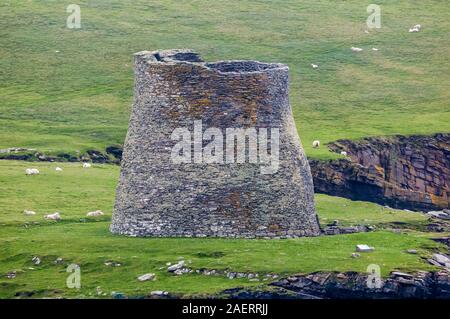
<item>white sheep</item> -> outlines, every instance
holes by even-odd
[[[60,213],[58,212],[56,212],[52,214],[45,215],[44,218],[48,220],[53,220],[57,221],[61,219]]]
[[[33,168],[29,169],[31,168],[25,170],[27,176],[28,175],[38,175],[40,173],[39,170],[35,168]]]
[[[83,168],[90,168],[92,165],[89,163],[85,162],[84,164],[83,162]]]
[[[97,216],[101,216],[105,214],[100,210],[95,210],[97,211],[89,212],[87,213],[86,216],[91,217]]]
[[[416,24],[416,25],[409,29],[409,31],[410,33],[415,32],[419,32],[421,28],[421,25],[420,24]]]
[[[60,172],[64,170],[60,167],[56,167],[55,170],[55,171]]]
[[[319,148],[320,146],[320,141],[318,140],[314,140],[312,144],[313,148]]]
[[[313,69],[317,69],[319,66],[316,64],[311,64],[311,66]]]
[[[29,216],[36,215],[36,212],[27,210],[25,210],[23,211],[24,215]]]
[[[347,152],[345,151],[341,151],[340,154],[344,156],[347,156]]]
[[[380,49],[373,47],[372,50],[374,51],[378,51]]]
[[[351,50],[354,52],[360,52],[364,50],[361,48],[355,47],[351,47]]]

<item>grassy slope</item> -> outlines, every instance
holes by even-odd
[[[373,1],[278,0],[264,1],[150,1],[110,0],[78,1],[82,9],[82,30],[65,29],[65,3],[47,0],[38,2],[3,0],[0,4],[0,148],[16,146],[32,147],[47,151],[73,151],[94,148],[102,149],[107,145],[123,142],[132,96],[132,53],[145,49],[188,47],[198,50],[208,59],[256,59],[264,61],[279,61],[289,64],[291,71],[291,100],[298,128],[309,156],[320,158],[332,157],[325,148],[314,150],[310,147],[312,140],[317,139],[326,142],[340,138],[358,138],[369,135],[428,133],[450,131],[449,70],[450,45],[447,39],[450,26],[450,3],[446,1],[377,1],[382,7],[382,29],[365,34],[366,6]],[[423,25],[423,32],[411,34],[406,31],[417,22]],[[366,49],[360,54],[350,52],[351,45]],[[312,70],[310,63],[320,64],[319,70]],[[380,51],[370,51],[375,45]]]
[[[24,171],[31,163],[0,160],[0,298],[11,297],[17,292],[34,291],[39,296],[94,297],[98,285],[109,296],[112,291],[118,291],[133,295],[145,294],[158,289],[190,294],[211,293],[227,288],[258,284],[245,279],[231,280],[221,277],[193,275],[173,276],[160,269],[167,262],[175,262],[181,256],[192,261],[192,268],[230,269],[236,271],[286,274],[324,270],[345,270],[365,271],[368,265],[373,263],[380,265],[383,275],[394,269],[409,271],[432,268],[420,259],[440,246],[427,238],[431,235],[410,231],[400,232],[378,231],[370,233],[289,240],[170,239],[132,238],[111,235],[108,230],[116,181],[118,177],[118,167],[110,165],[95,165],[90,169],[83,169],[80,164],[33,163],[41,172],[41,176],[25,176]],[[358,202],[318,195],[317,206],[322,222],[338,218],[342,224],[376,224],[397,221],[402,221],[414,224],[425,221],[422,214],[386,209],[375,204]],[[65,288],[66,273],[65,268],[69,262],[80,264],[82,272],[82,289],[78,291]],[[349,258],[357,243],[366,243],[375,247],[376,251],[356,259]],[[43,214],[60,210],[64,221],[56,223],[44,221]],[[138,283],[136,276],[153,271],[159,278],[154,282]],[[108,214],[100,218],[85,218],[85,213],[96,209],[103,209]],[[104,266],[104,262],[109,260],[121,262],[123,266],[113,268]],[[12,270],[19,271],[16,279],[6,279],[3,275]],[[32,256],[40,256],[44,262],[37,267],[31,263]],[[36,210],[37,215],[30,217],[23,216],[22,209]],[[61,265],[52,264],[57,257],[62,257],[67,264]],[[404,251],[411,248],[419,249],[419,255],[408,254]],[[65,171],[58,173],[53,170],[59,164]],[[222,256],[213,256],[220,251]]]

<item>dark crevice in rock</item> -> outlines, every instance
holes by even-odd
[[[310,160],[310,163],[316,192],[358,200],[370,201],[397,208],[404,208],[418,210],[426,210],[441,209],[450,207],[450,134],[438,134],[431,136],[397,136],[386,138],[366,138],[359,141],[339,140],[329,145],[330,149],[337,152],[347,152],[347,158],[329,161]]]
[[[272,283],[273,286],[279,287],[299,294],[299,298],[303,298],[305,295],[317,298],[348,299],[446,299],[450,298],[450,277],[448,271],[442,270],[435,272],[427,272],[421,271],[414,275],[398,272],[392,272],[388,278],[381,278],[381,282],[376,280],[368,284],[368,275],[354,272],[339,273],[331,272],[319,272],[306,275],[300,275],[288,277],[277,282]]]

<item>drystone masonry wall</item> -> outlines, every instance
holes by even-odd
[[[270,64],[253,61],[225,61],[213,63],[203,62],[197,54],[189,50],[167,50],[169,51],[142,52],[135,54],[135,98],[122,158],[120,180],[117,192],[111,228],[113,233],[135,236],[173,236],[202,237],[207,236],[252,238],[256,237],[279,238],[319,235],[320,230],[314,206],[313,184],[310,170],[297,133],[288,99],[288,66],[281,64]],[[262,174],[260,163],[209,164],[198,162],[176,164],[170,158],[175,142],[170,138],[175,128],[184,127],[193,132],[194,121],[200,121],[204,130],[211,127],[219,128],[223,133],[228,128],[279,128],[279,167],[274,174]]]

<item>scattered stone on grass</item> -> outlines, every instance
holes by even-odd
[[[12,272],[8,272],[6,276],[8,279],[12,279],[16,278],[17,274],[17,272],[15,271],[10,271]]]
[[[34,256],[32,259],[32,261],[35,265],[39,265],[41,262],[40,258],[38,256]]]
[[[449,220],[450,220],[450,211],[448,210],[443,210],[441,211],[430,211],[426,213],[428,216],[440,219]]]
[[[167,296],[169,293],[167,291],[163,291],[160,290],[156,291],[151,291],[150,295],[157,296]]]
[[[143,281],[150,281],[150,280],[152,281],[156,279],[156,275],[153,273],[149,273],[142,275],[137,278],[138,280],[142,282]]]
[[[370,252],[374,251],[374,248],[369,246],[365,244],[359,244],[357,245],[356,246],[356,251],[359,252]]]
[[[445,267],[450,269],[450,258],[442,254],[441,254],[436,253],[432,255],[432,260],[436,261],[441,267]]]
[[[177,263],[173,265],[171,265],[167,268],[168,272],[174,272],[179,269],[180,269],[185,265],[185,261],[183,260],[182,260]]]

